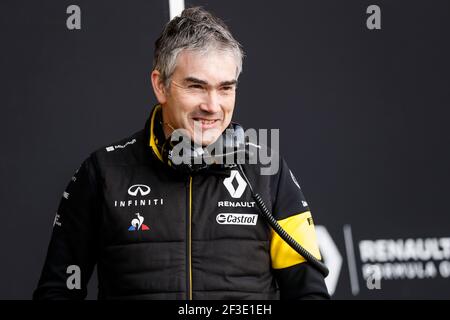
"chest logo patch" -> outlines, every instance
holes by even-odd
[[[128,229],[128,231],[136,231],[140,230],[144,231],[149,230],[149,227],[145,224],[143,223],[144,219],[145,218],[138,213],[136,213],[137,218],[132,219],[131,224],[131,225]]]
[[[240,173],[236,170],[232,170],[230,175],[228,178],[224,179],[223,183],[226,188],[230,194],[232,198],[240,198],[243,194],[246,188],[247,184],[245,180],[241,177]]]

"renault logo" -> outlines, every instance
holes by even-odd
[[[137,196],[138,192],[141,196],[145,196],[149,194],[151,189],[150,188],[149,186],[141,184],[135,184],[137,185],[132,185],[128,190],[128,194],[132,196]]]
[[[226,178],[223,182],[228,191],[233,198],[240,198],[244,192],[247,185],[245,181],[241,176],[238,171],[232,169],[230,177]],[[236,179],[237,186],[235,189],[234,185],[234,181]]]

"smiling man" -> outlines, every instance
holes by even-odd
[[[60,203],[48,252],[38,287],[34,293],[34,299],[85,299],[87,284],[96,264],[99,286],[98,299],[329,299],[323,274],[311,265],[311,259],[296,252],[272,230],[261,216],[252,193],[254,188],[273,214],[274,218],[290,235],[316,258],[320,258],[311,212],[295,177],[281,158],[279,170],[272,175],[262,175],[259,164],[244,164],[245,172],[236,170],[238,165],[178,166],[171,162],[174,149],[173,138],[179,130],[201,152],[225,138],[227,129],[240,129],[238,125],[231,122],[235,105],[237,80],[242,69],[243,53],[241,47],[221,20],[200,8],[190,8],[168,23],[156,43],[151,83],[158,103],[152,110],[143,129],[129,137],[93,152],[83,163],[70,182]]]
[[[240,44],[234,39],[226,26],[218,19],[199,9],[187,9],[182,15],[169,23],[156,43],[154,66],[151,79],[155,94],[162,107],[162,116],[165,122],[164,132],[167,137],[173,129],[183,128],[194,141],[205,146],[215,141],[230,124],[234,108],[237,80],[242,68],[243,53]],[[201,141],[195,141],[197,135]]]

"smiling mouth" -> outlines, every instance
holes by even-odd
[[[194,118],[192,119],[196,122],[200,122],[203,125],[209,125],[213,124],[219,120],[215,119],[212,119],[212,120],[200,118]]]

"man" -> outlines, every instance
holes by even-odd
[[[94,152],[81,166],[69,184],[60,203],[46,260],[38,287],[34,293],[34,299],[80,299],[86,297],[86,285],[96,264],[98,269],[99,299],[278,299],[329,298],[323,275],[279,237],[261,217],[248,184],[236,168],[221,166],[221,170],[180,171],[167,160],[167,144],[176,129],[181,129],[196,145],[207,146],[219,140],[230,125],[234,108],[237,80],[242,68],[242,49],[223,22],[201,8],[189,8],[169,23],[156,43],[153,71],[151,75],[152,86],[159,104],[154,107],[143,129],[130,137]],[[279,170],[274,175],[261,175],[258,165],[244,164],[248,179],[285,230],[316,257],[320,258],[310,211],[297,182],[282,159]],[[75,271],[79,271],[80,278],[77,283]]]

